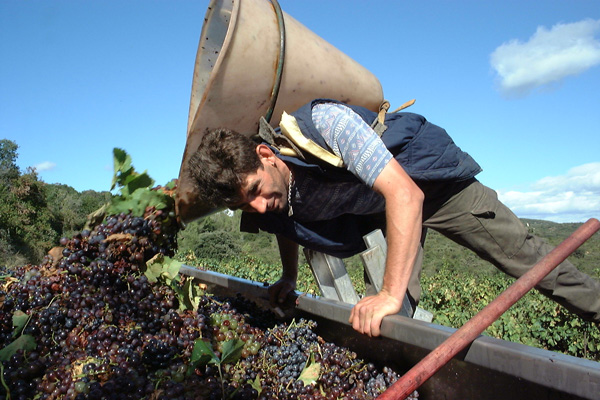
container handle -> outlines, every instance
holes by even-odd
[[[281,83],[284,64],[285,54],[286,34],[283,14],[280,6],[277,0],[270,0],[274,8],[277,18],[280,36],[280,48],[276,72],[276,76],[271,95],[271,100],[270,105],[265,117],[266,121],[270,122],[277,100]]]

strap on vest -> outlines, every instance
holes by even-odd
[[[302,151],[304,151],[320,160],[336,167],[343,167],[343,160],[339,157],[323,148],[303,135],[294,117],[284,112],[283,113],[280,123],[281,134],[274,130],[264,117],[260,117],[258,135],[262,140],[278,150],[283,155],[298,158],[306,161],[306,157]]]
[[[306,159],[300,148],[319,159],[337,167],[344,165],[342,160],[334,154],[329,152],[302,135],[294,117],[284,112],[281,119],[280,124],[281,133],[277,133],[266,120],[264,117],[260,117],[258,135],[261,139],[278,150],[282,155],[294,157],[306,160]],[[381,103],[377,116],[371,125],[376,134],[381,137],[388,127],[384,124],[386,114],[390,107],[390,103],[386,100]],[[401,105],[391,113],[395,113],[408,107],[415,103],[415,98]]]
[[[384,100],[379,107],[378,115],[377,116],[371,125],[371,127],[380,138],[388,127],[384,124],[385,120],[385,116],[390,107],[390,103],[386,100]],[[406,102],[391,113],[395,113],[413,105],[417,100],[413,99]]]
[[[387,127],[384,123],[385,119],[385,115],[390,106],[390,104],[386,99],[380,104],[377,116],[371,125],[371,127],[380,138],[387,128]]]
[[[303,134],[294,116],[288,114],[284,111],[281,118],[280,125],[281,132],[292,142],[300,148],[318,159],[336,167],[343,167],[343,160],[333,153],[325,149]]]
[[[298,147],[289,139],[285,136],[276,132],[266,120],[265,118],[261,116],[259,122],[259,127],[258,136],[268,144],[278,149],[282,155],[295,157],[304,160],[305,157]]]
[[[397,110],[392,111],[392,113],[395,113],[400,111],[413,105],[416,101],[416,99],[413,99],[406,102],[396,109]]]

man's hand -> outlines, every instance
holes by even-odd
[[[271,307],[276,307],[283,303],[288,295],[290,293],[294,291],[296,287],[296,280],[282,277],[282,278],[268,288],[269,298]]]
[[[377,295],[365,297],[356,304],[351,311],[349,322],[351,323],[354,329],[363,334],[370,336],[379,336],[381,321],[385,316],[398,313],[402,305],[402,301],[384,291],[380,291]]]

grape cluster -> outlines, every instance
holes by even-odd
[[[241,354],[241,358],[247,358],[251,355],[256,355],[260,348],[260,343],[258,340],[260,337],[260,331],[246,323],[242,315],[237,313],[225,312],[222,311],[211,314],[211,322],[213,337],[215,340],[215,347],[217,351],[222,352],[224,343],[233,340],[241,340],[244,344]]]
[[[148,343],[144,346],[144,350],[142,358],[142,361],[152,369],[164,368],[168,366],[173,358],[177,355],[174,347],[166,342],[155,338],[151,338]],[[171,337],[169,341],[175,338]]]
[[[154,393],[155,369],[173,366],[177,361],[175,354],[182,353],[186,344],[191,347],[195,339],[201,335],[199,326],[204,317],[194,312],[186,312],[197,321],[188,325],[195,333],[175,336],[168,327],[178,319],[186,318],[186,314],[176,312],[178,305],[176,294],[171,288],[161,285],[152,285],[140,271],[147,260],[158,254],[173,255],[175,248],[175,240],[162,233],[165,219],[162,211],[148,210],[146,217],[133,217],[127,214],[112,216],[92,230],[85,230],[71,238],[61,238],[62,256],[58,261],[47,257],[41,265],[27,265],[12,270],[5,282],[4,296],[0,300],[0,348],[5,348],[14,340],[12,318],[16,315],[25,315],[27,321],[20,334],[35,338],[35,351],[18,350],[4,363],[4,378],[12,399],[105,398],[139,399]],[[163,343],[162,347],[157,345],[158,353],[153,355],[154,343]],[[1,387],[0,395],[5,395],[6,387]],[[181,347],[174,346],[182,338]],[[166,226],[173,226],[170,219]]]
[[[174,254],[176,225],[171,213],[149,208],[142,218],[126,214],[111,216],[94,228],[60,240],[62,257],[55,259],[48,257],[39,265],[25,265],[6,272],[0,283],[0,351],[4,351],[2,384],[0,388],[0,398],[52,400],[59,399],[150,399],[167,398],[171,400],[198,399],[372,399],[398,378],[391,369],[379,371],[372,365],[357,359],[354,353],[326,342],[313,331],[317,324],[306,320],[277,325],[274,316],[243,297],[223,298],[204,293],[199,297],[197,310],[184,309],[180,300],[180,288],[150,281],[144,273],[146,262],[159,254],[170,256]],[[193,362],[195,344],[199,339],[209,343],[217,358],[221,358],[228,343],[242,343],[239,358],[220,365]],[[12,322],[19,318],[23,321],[20,332],[16,332]],[[33,338],[34,346],[23,346],[27,338]]]
[[[355,353],[346,348],[325,341],[314,332],[316,325],[315,321],[301,319],[301,321],[278,325],[266,331],[264,338],[265,343],[259,355],[259,361],[265,372],[263,385],[267,389],[261,393],[260,400],[289,399],[307,400],[366,399],[376,398],[400,377],[390,368],[384,367],[383,372],[379,372],[374,364],[359,359]],[[416,390],[408,399],[418,399]]]

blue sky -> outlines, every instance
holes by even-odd
[[[597,1],[371,1],[345,0],[280,0],[281,9],[374,73],[393,109],[413,97],[418,101],[408,111],[419,113],[447,130],[457,143],[480,163],[484,170],[478,179],[499,192],[500,198],[520,216],[562,222],[581,221],[600,216],[600,11]],[[161,185],[178,176],[185,140],[194,60],[208,1],[148,1],[5,0],[0,3],[0,135],[18,143],[20,168],[35,167],[44,182],[68,184],[78,190],[109,190],[112,176],[112,149],[119,146],[131,154],[136,170],[146,170]]]

